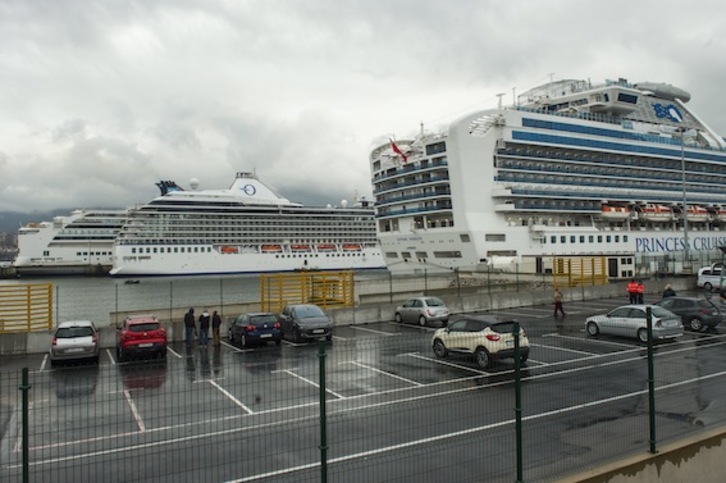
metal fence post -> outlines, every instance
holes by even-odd
[[[325,361],[326,355],[324,338],[320,338],[318,342],[319,374],[319,396],[320,418],[320,440],[321,470],[321,483],[327,483],[327,452],[328,448],[327,443],[326,412],[326,370]]]
[[[521,381],[520,366],[521,362],[520,353],[520,325],[516,320],[513,324],[515,372],[515,422],[516,444],[516,449],[517,483],[523,483],[522,438],[522,420],[521,415],[522,411],[521,404]]]
[[[31,387],[28,381],[28,368],[24,367],[22,370],[22,380],[19,389],[22,393],[22,459],[22,473],[23,483],[29,483],[29,440],[28,442],[29,428],[28,420],[29,414],[29,408],[28,393]]]
[[[655,415],[655,403],[654,380],[653,347],[652,320],[652,307],[647,307],[646,311],[648,339],[647,346],[648,372],[648,383],[649,405],[650,448],[649,449],[651,454],[656,454],[656,438]]]

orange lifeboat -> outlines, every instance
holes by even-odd
[[[627,219],[630,215],[630,208],[622,206],[606,205],[602,205],[601,212],[601,218],[609,220],[623,220]]]
[[[270,244],[272,245],[261,245],[260,250],[261,252],[266,253],[279,253],[283,251],[282,246],[280,245],[274,245]]]
[[[701,206],[695,205],[688,205],[686,212],[686,217],[689,222],[695,222],[699,223],[708,221],[709,217],[709,214],[707,209]]]
[[[361,245],[359,244],[343,244],[342,249],[345,251],[361,251],[362,249]]]
[[[310,245],[300,244],[296,244],[290,246],[291,251],[296,252],[309,252],[311,251],[311,247]]]
[[[318,244],[317,246],[317,250],[321,252],[334,251],[336,251],[336,245],[334,244]]]
[[[725,208],[721,208],[717,210],[716,211],[716,219],[720,222],[726,223],[726,210]]]
[[[669,206],[650,204],[643,207],[641,211],[641,215],[642,219],[649,221],[658,222],[664,222],[672,220],[673,216],[673,211]]]
[[[220,251],[223,254],[234,254],[239,253],[239,251],[238,247],[234,246],[221,246]]]

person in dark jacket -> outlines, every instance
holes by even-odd
[[[663,298],[672,297],[677,295],[675,291],[672,287],[671,284],[667,284],[664,291],[662,296]]]
[[[215,309],[212,316],[212,327],[214,346],[220,346],[221,343],[220,338],[221,317]]]
[[[208,337],[208,333],[210,325],[210,316],[205,307],[199,318],[200,329],[199,336],[199,345],[203,347],[207,347]]]
[[[194,332],[196,331],[194,311],[194,308],[190,308],[188,312],[184,315],[185,335],[186,347],[191,347],[193,344]]]

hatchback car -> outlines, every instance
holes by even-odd
[[[92,321],[67,321],[58,325],[52,339],[49,354],[50,364],[54,365],[60,361],[89,359],[94,362],[98,362],[100,347],[98,333],[97,329]]]
[[[655,305],[627,305],[616,308],[606,314],[590,316],[585,322],[587,333],[591,336],[596,336],[600,334],[605,334],[628,337],[634,337],[644,343],[648,342],[646,311],[649,306],[652,312],[652,331],[654,340],[663,340],[676,338],[683,335],[683,328],[681,317],[666,309]]]
[[[450,353],[457,353],[469,355],[474,357],[479,367],[488,368],[498,359],[515,357],[514,321],[508,320],[502,320],[493,316],[470,316],[454,321],[446,327],[436,330],[431,341],[433,352],[438,358],[444,358]],[[519,337],[519,353],[520,361],[524,362],[528,359],[529,351],[529,342],[524,330],[520,326]]]
[[[122,362],[132,355],[157,355],[161,357],[165,357],[167,352],[167,336],[166,331],[157,318],[153,315],[134,315],[126,318],[121,325],[117,328],[116,345],[117,359]]]
[[[664,299],[654,304],[666,309],[680,316],[683,322],[684,327],[693,331],[700,331],[705,327],[712,328],[722,322],[722,313],[718,306],[709,300],[704,298],[695,297],[673,296]]]
[[[255,343],[265,343],[269,341],[274,341],[276,345],[281,345],[282,335],[281,325],[276,315],[268,312],[262,312],[260,313],[252,313],[240,315],[229,328],[228,333],[228,339],[230,344],[238,343],[243,347]]]
[[[406,301],[401,305],[397,307],[395,314],[395,320],[399,323],[417,323],[421,326],[427,326],[431,321],[440,322],[445,326],[448,322],[450,314],[449,310],[443,301],[436,297],[416,297]]]
[[[280,317],[282,331],[285,336],[291,336],[295,342],[300,342],[325,337],[328,341],[332,340],[333,321],[317,306],[312,304],[299,304],[297,305],[289,305],[284,308]]]

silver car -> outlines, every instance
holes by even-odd
[[[60,361],[88,359],[98,363],[100,347],[99,343],[98,332],[93,322],[89,321],[68,321],[58,325],[54,334],[49,352],[51,366]]]
[[[652,311],[652,327],[654,340],[674,339],[683,335],[683,327],[681,317],[661,307],[653,305],[641,305],[628,305],[619,307],[606,314],[592,316],[586,319],[586,331],[591,336],[596,336],[600,334],[605,334],[636,338],[642,342],[648,343],[646,311],[649,306]]]
[[[436,297],[418,297],[407,300],[401,305],[397,307],[395,314],[395,320],[399,323],[417,323],[421,326],[427,326],[431,321],[440,322],[445,326],[448,322],[450,314],[449,310],[443,301]]]

